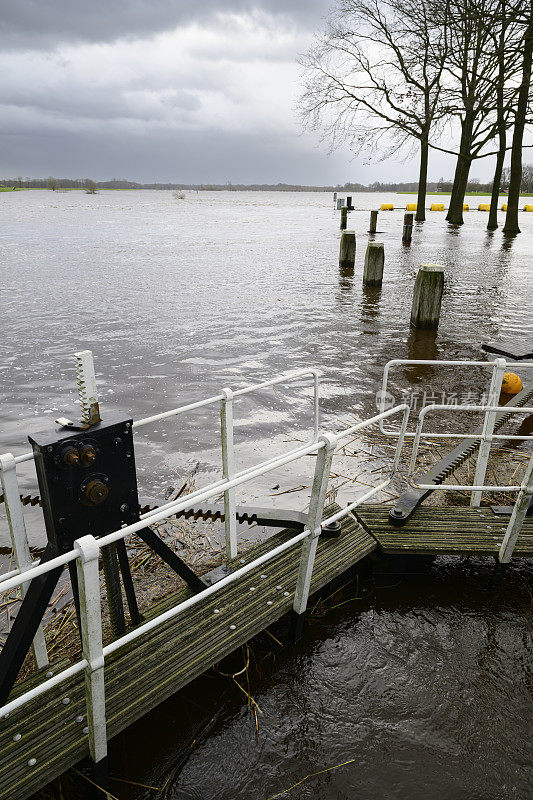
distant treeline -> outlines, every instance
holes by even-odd
[[[377,181],[367,185],[351,182],[341,185],[319,186],[282,183],[272,184],[234,184],[230,182],[222,184],[150,183],[140,183],[122,179],[94,182],[90,179],[84,178],[74,179],[53,177],[44,178],[24,178],[20,177],[0,179],[1,187],[61,189],[87,189],[88,184],[95,185],[97,189],[116,189],[184,190],[201,191],[262,191],[305,192],[418,192],[418,182],[390,182],[384,183]],[[447,181],[442,178],[436,182],[428,182],[427,187],[428,192],[444,191],[449,192],[452,187],[452,181]],[[485,192],[490,194],[493,183],[482,183],[478,180],[474,179],[468,182],[467,191]],[[525,165],[523,177],[528,178],[527,167],[532,165]],[[523,192],[532,190],[522,185]]]

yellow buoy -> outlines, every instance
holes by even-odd
[[[507,205],[505,202],[501,207],[501,211],[507,211]]]
[[[394,210],[394,206],[393,203],[382,203],[381,205],[381,209],[382,211],[389,210]]]
[[[486,212],[490,211],[490,204],[481,204],[478,206],[478,210],[481,211],[486,211]]]
[[[469,205],[467,204],[463,204],[463,211],[469,211]]]
[[[533,212],[533,205],[529,204],[531,205],[525,205],[523,211],[526,212]]]
[[[444,204],[440,203],[433,203],[430,208],[431,211],[444,211]]]
[[[406,207],[406,211],[411,211],[416,212],[417,210],[417,203],[407,203]]]
[[[507,372],[503,375],[501,391],[507,394],[514,395],[518,393],[522,390],[523,386],[522,382],[520,378],[517,374],[511,372]]]

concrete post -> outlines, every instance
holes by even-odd
[[[381,242],[373,242],[368,243],[365,255],[363,277],[363,285],[373,287],[381,287],[383,278],[384,260],[384,244]]]
[[[353,269],[354,267],[356,250],[356,242],[355,231],[351,230],[346,230],[342,232],[340,244],[339,265],[342,268],[348,268]]]
[[[438,328],[444,284],[444,267],[436,264],[421,264],[415,283],[411,315],[411,325],[417,328]]]
[[[407,244],[411,243],[412,236],[413,220],[413,213],[405,213],[404,216],[404,221],[402,237],[402,242]]]
[[[377,228],[378,210],[372,210],[370,213],[370,222],[369,233],[374,234],[376,233]]]
[[[340,229],[342,230],[346,230],[347,226],[347,220],[348,210],[346,206],[341,207],[341,212]]]

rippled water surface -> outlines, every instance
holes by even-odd
[[[533,340],[533,214],[520,214],[523,233],[513,241],[485,231],[486,214],[470,212],[462,229],[449,229],[443,214],[430,213],[426,222],[415,227],[411,248],[401,245],[402,212],[380,213],[377,238],[386,244],[385,278],[382,290],[362,290],[361,278],[370,209],[389,199],[401,208],[409,196],[356,195],[349,223],[358,236],[355,273],[338,272],[339,221],[329,194],[235,193],[189,193],[180,201],[169,192],[102,192],[94,196],[76,192],[32,191],[0,194],[2,333],[0,340],[1,413],[0,449],[26,452],[28,435],[56,416],[76,414],[72,352],[89,347],[95,354],[102,410],[117,409],[138,418],[217,393],[224,386],[238,388],[305,365],[321,369],[321,423],[330,430],[373,413],[383,366],[391,357],[484,358],[480,343],[498,339]],[[121,774],[143,784],[165,787],[158,792],[118,783],[114,791],[121,798],[268,798],[313,773],[351,762],[305,782],[283,797],[296,798],[443,798],[482,800],[532,796],[526,770],[530,734],[531,644],[525,570],[497,599],[484,593],[488,567],[461,565],[451,559],[438,564],[432,576],[377,590],[366,600],[353,600],[314,622],[301,649],[266,655],[253,691],[263,713],[257,726],[244,696],[220,679],[202,678],[203,684],[179,695],[117,740],[115,748]],[[219,476],[218,412],[216,408],[153,426],[135,439],[142,501],[158,501],[168,485],[177,485],[198,461],[198,485]],[[308,435],[311,422],[311,394],[308,381],[244,397],[235,408],[237,456],[243,467],[281,451]],[[419,263],[438,262],[447,268],[441,323],[437,334],[415,334],[408,328],[413,283]],[[481,370],[450,373],[410,369],[394,376],[393,392],[482,393],[488,380]],[[273,487],[308,486],[311,463],[282,469],[241,490],[240,498],[274,504]],[[38,511],[27,514],[32,545],[44,540]],[[308,489],[283,496],[283,503],[303,509],[308,497]],[[35,475],[28,464],[20,475],[24,491],[35,492]],[[9,544],[4,523],[0,545]]]

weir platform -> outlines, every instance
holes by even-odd
[[[76,353],[83,416],[80,424],[59,417],[60,428],[30,438],[32,453],[0,455],[0,477],[16,567],[0,576],[0,595],[20,592],[20,605],[0,654],[0,800],[24,800],[88,755],[100,786],[105,785],[109,740],[290,611],[290,641],[299,640],[310,596],[367,557],[475,555],[494,557],[499,575],[512,558],[533,556],[533,519],[527,515],[533,496],[533,456],[528,458],[520,484],[488,485],[485,480],[490,445],[497,439],[526,440],[533,436],[498,433],[505,422],[520,414],[533,415],[533,383],[502,409],[497,405],[506,361],[456,363],[492,370],[488,402],[469,406],[427,405],[420,411],[416,431],[408,431],[410,408],[405,402],[385,409],[389,369],[407,364],[436,365],[435,361],[391,361],[385,366],[380,413],[333,433],[319,429],[318,373],[306,368],[239,390],[223,389],[217,395],[142,419],[100,416],[91,352]],[[214,405],[219,406],[222,478],[155,507],[139,505],[134,455],[134,430]],[[312,378],[313,424],[310,438],[287,451],[245,468],[236,464],[233,419],[235,401],[241,396]],[[343,507],[327,502],[333,459],[346,443],[356,441],[367,427],[376,426],[396,443],[380,468],[380,481]],[[227,557],[223,566],[204,576],[197,575],[159,535],[158,523],[180,516],[223,521]],[[238,506],[235,493],[240,486],[310,455],[315,463],[307,512]],[[126,544],[137,536],[188,585],[147,608],[138,608]],[[42,621],[65,566],[69,569],[82,652],[51,663]],[[415,477],[416,457],[421,436],[466,440],[433,470]],[[471,433],[421,431],[427,413],[483,413],[484,427]],[[32,561],[24,520],[26,500],[42,504],[48,544],[39,563]],[[400,524],[381,497],[393,480],[404,477],[411,487],[409,503],[400,503]],[[238,552],[237,524],[245,522],[279,530],[244,552]],[[452,490],[471,492],[471,506],[419,506],[429,493]],[[37,474],[40,496],[23,497],[18,480],[17,465],[32,461]],[[474,484],[446,484],[445,480],[478,447]],[[480,507],[485,492],[517,493],[513,507]],[[29,680],[15,681],[31,647],[37,670]],[[112,636],[103,638],[102,572],[104,577]],[[403,453],[405,436],[414,438],[408,470]],[[130,626],[126,626],[122,595],[128,602]]]

